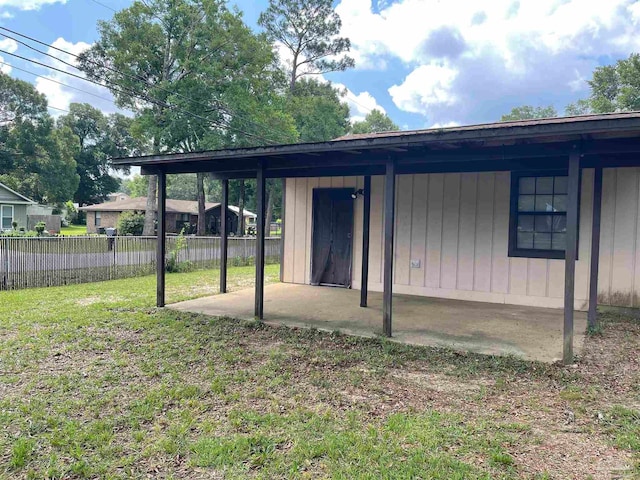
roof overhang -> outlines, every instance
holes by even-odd
[[[568,156],[573,151],[580,151],[582,158],[582,166],[628,166],[640,164],[640,112],[632,112],[499,123],[417,131],[403,131],[341,138],[333,141],[218,150],[201,152],[156,155],[115,160],[114,164],[121,166],[140,166],[143,174],[208,172],[220,178],[251,178],[261,166],[268,178],[284,177],[381,174],[390,158],[396,162],[398,174],[406,173],[556,168],[566,168]]]

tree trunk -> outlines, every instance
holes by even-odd
[[[265,219],[265,236],[270,238],[271,232],[271,221],[273,214],[273,187],[269,182],[267,185],[267,205]]]
[[[197,236],[204,236],[206,233],[206,208],[205,203],[204,180],[205,173],[197,173],[197,186],[198,208],[197,231]]]
[[[151,236],[155,235],[155,218],[157,210],[156,200],[157,192],[157,176],[150,174],[148,187],[144,222],[143,231],[143,236]]]
[[[245,180],[241,178],[239,188],[239,197],[238,206],[239,210],[238,225],[238,229],[237,236],[244,236],[245,232],[244,210],[245,188]]]

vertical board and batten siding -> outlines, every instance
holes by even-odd
[[[508,240],[510,197],[510,172],[465,173],[399,175],[397,179],[394,292],[437,297],[559,308],[563,307],[564,260],[515,258],[508,257]],[[624,306],[640,306],[640,168],[604,169],[599,290],[599,303]],[[315,187],[346,187],[361,188],[364,182],[362,177],[286,179],[287,193],[284,274],[284,282],[309,283],[311,269],[310,260],[312,228],[312,192]],[[593,185],[593,169],[582,171],[578,260],[576,264],[576,308],[584,310],[587,306],[591,241]],[[372,178],[369,290],[382,291],[383,213],[384,191],[382,176]],[[354,222],[352,286],[359,290],[362,246],[362,199],[357,199]]]

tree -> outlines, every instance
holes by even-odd
[[[558,117],[556,109],[552,106],[542,107],[536,107],[528,105],[523,105],[525,106],[514,107],[511,112],[502,116],[500,121],[511,121],[535,119]]]
[[[45,97],[37,92],[31,84],[0,73],[0,182],[39,202],[62,203],[71,198],[78,185],[75,160],[76,144],[73,132],[67,128],[55,128],[55,123],[47,112],[47,102]]]
[[[334,11],[331,0],[270,0],[267,10],[260,15],[258,22],[264,28],[271,39],[282,43],[292,55],[289,76],[290,89],[293,90],[298,79],[305,75],[326,73],[336,71],[343,71],[355,65],[354,59],[344,54],[350,50],[350,39],[338,36],[341,28],[341,20],[338,14]]]
[[[98,23],[100,38],[81,58],[80,66],[90,77],[104,81],[112,91],[119,105],[137,112],[137,126],[148,134],[153,153],[200,150],[225,146],[240,146],[246,137],[254,144],[264,141],[264,118],[272,122],[270,127],[278,132],[278,126],[290,124],[285,132],[295,131],[291,118],[277,113],[278,101],[262,101],[273,98],[276,91],[269,83],[277,72],[271,48],[265,37],[253,34],[243,22],[239,13],[229,11],[222,0],[157,0],[146,3],[137,0],[128,8],[116,13],[111,21]],[[156,208],[156,178],[150,177],[145,222],[145,235],[153,231],[153,212]],[[241,100],[239,107],[233,103]]]
[[[635,111],[640,109],[640,54],[634,53],[626,59],[618,60],[615,64],[597,67],[593,72],[592,79],[588,81],[591,90],[589,98],[585,100],[579,100],[576,104],[572,104],[567,107],[567,111],[572,112],[578,110],[582,113],[605,113],[623,111]]]
[[[301,142],[329,141],[347,133],[349,125],[349,108],[347,104],[341,102],[342,92],[334,87],[329,83],[321,82],[315,79],[303,79],[298,81],[296,89],[290,95],[290,111],[295,120]]]
[[[378,132],[395,131],[399,130],[399,127],[391,120],[389,116],[377,109],[374,109],[368,113],[363,121],[357,122],[354,123],[351,128],[351,133],[355,134],[378,133]]]
[[[120,114],[114,114],[107,117],[99,110],[88,104],[72,103],[69,108],[70,112],[66,115],[59,118],[58,125],[70,128],[77,137],[79,149],[75,158],[80,182],[73,198],[80,206],[102,202],[108,194],[114,192],[118,189],[120,180],[113,175],[112,158],[126,156],[140,153],[141,145],[130,133],[132,120]]]
[[[565,109],[565,115],[570,116],[583,115],[593,113],[589,99],[580,99],[575,102],[568,105]]]

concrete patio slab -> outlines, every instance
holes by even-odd
[[[496,355],[514,355],[525,359],[552,362],[562,358],[563,310],[400,295],[393,295],[393,340],[409,344],[452,348],[457,350]],[[369,308],[359,308],[360,291],[354,290],[293,284],[279,283],[265,286],[264,315],[267,324],[335,331],[358,336],[370,337],[382,334],[382,293],[369,292]],[[248,320],[253,320],[254,289],[240,291],[172,304],[168,308],[183,311]],[[575,353],[580,354],[586,328],[586,313],[575,312]]]

